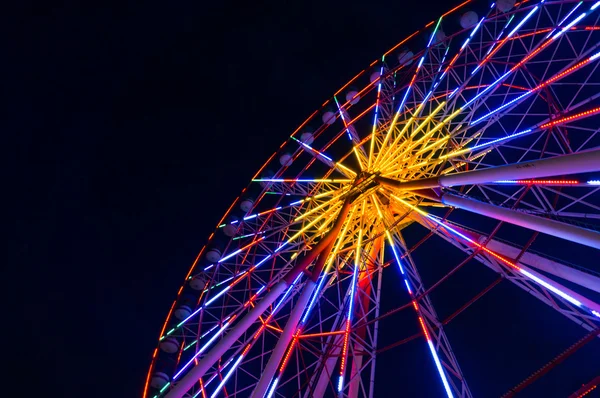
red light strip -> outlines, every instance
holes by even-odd
[[[290,358],[293,351],[295,345],[298,340],[298,334],[299,330],[298,330],[291,343],[280,367],[279,370],[280,374],[284,370]]]
[[[586,391],[584,392],[580,395],[579,394],[577,398],[579,398],[583,397],[587,395],[592,391],[595,389],[596,389],[597,386],[594,386],[592,387]]]
[[[573,185],[581,183],[576,180],[500,180],[499,183],[524,184],[522,185],[537,184],[550,185],[554,184],[559,185]]]
[[[545,128],[552,127],[556,125],[565,123],[582,118],[592,115],[596,114],[596,113],[600,112],[600,107],[598,107],[577,114],[566,117],[560,118],[544,124],[539,127],[541,128]]]
[[[343,375],[345,370],[346,357],[348,345],[349,336],[350,328],[350,323],[351,323],[350,319],[347,319],[346,323],[346,327],[344,333],[344,338],[342,352],[340,370],[340,375]]]
[[[419,315],[418,319],[424,334],[427,341],[431,341],[429,334],[425,325],[422,317],[420,316]]]

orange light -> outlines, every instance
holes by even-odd
[[[153,361],[155,357],[157,352],[157,348],[156,347],[152,356],[152,360],[146,379],[144,387],[143,394],[142,398],[146,398],[147,396],[148,389],[150,377],[153,368],[154,362],[155,361]]]
[[[293,136],[301,129],[311,120],[314,115],[318,113],[319,109],[317,109],[290,135]],[[261,168],[256,174],[254,177],[255,179],[266,166],[275,155],[277,153],[274,153]]]
[[[309,334],[304,334],[299,336],[299,338],[309,338],[320,337],[324,337],[332,335],[337,335],[346,333],[343,331],[335,331],[333,332],[328,332]]]
[[[199,379],[199,380],[201,392],[202,392],[202,397],[205,398],[206,398],[206,394],[202,378]]]
[[[465,5],[471,2],[471,0],[466,0],[466,1],[460,4],[449,11],[442,15],[442,17],[444,17],[455,11],[459,9]]]
[[[348,319],[346,323],[346,330],[343,332],[345,333],[342,351],[341,363],[340,368],[340,374],[343,375],[345,370],[346,355],[347,353],[349,336],[350,328],[350,320]]]
[[[413,306],[417,312],[418,310],[419,312],[419,307],[417,302],[414,300],[412,302]]]
[[[160,334],[159,333],[159,338],[163,336],[165,330],[167,325],[167,323],[170,317],[176,303],[176,301],[173,301],[172,305],[169,311],[162,328]]]
[[[552,28],[544,28],[546,29],[535,30],[537,31],[522,34],[520,35],[515,35],[509,39],[512,40],[520,39],[531,36],[548,32],[554,29]]]
[[[397,44],[392,48],[385,53],[384,56],[386,56],[390,53],[395,50],[407,41],[420,32],[420,30],[417,30]]]
[[[286,366],[288,361],[290,357],[294,347],[297,340],[297,335],[293,338],[292,342],[289,347],[288,350],[285,355],[282,363],[280,367],[279,372],[282,372]]]
[[[578,398],[585,397],[583,396],[587,395],[597,387],[598,386],[594,386],[592,387],[586,391],[582,393],[582,394],[577,397]]]
[[[534,89],[534,90],[542,88],[550,84],[566,75],[590,62],[590,58],[587,59],[582,61],[576,64],[555,76],[551,78]]]
[[[448,72],[448,71],[452,66],[458,57],[459,57],[460,53],[457,53],[452,59],[446,68],[444,73]]]
[[[365,70],[363,70],[356,75],[342,87],[333,95],[335,96],[339,94],[342,91],[355,80],[365,72]]]
[[[425,325],[422,317],[420,315],[418,318],[425,336],[428,341],[430,340],[430,338],[427,329]]]
[[[251,346],[249,343],[244,350],[241,355],[244,356],[247,354],[251,347]]]
[[[266,324],[266,327],[272,330],[276,331],[280,333],[284,332],[283,331],[282,329],[272,325]]]

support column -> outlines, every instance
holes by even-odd
[[[519,226],[550,235],[591,247],[596,249],[600,249],[600,233],[572,225],[524,213],[471,199],[447,193],[444,193],[441,198],[442,203],[458,208],[510,223]]]
[[[263,371],[260,379],[251,396],[253,398],[263,398],[283,357],[289,344],[292,339],[302,315],[311,297],[316,285],[312,280],[308,280],[300,297],[296,304],[276,345]]]
[[[529,179],[600,171],[600,148],[588,151],[549,158],[470,171],[412,181],[404,182],[384,177],[377,177],[376,180],[381,184],[404,190],[414,190],[477,184],[483,184],[501,180]]]
[[[531,276],[526,276],[528,280],[533,280],[529,277],[532,276],[548,285],[550,285],[578,301],[590,309],[600,313],[600,304],[589,299],[553,280],[533,270],[519,261],[518,264],[521,270],[526,271]],[[447,237],[447,241],[453,244],[466,253],[471,253],[458,244],[457,237],[441,227],[437,230],[433,230],[434,227],[428,219],[416,213],[413,217],[415,221],[422,225],[426,228],[433,231],[442,238]],[[494,271],[498,272],[497,268],[487,257],[493,258],[494,257],[484,252],[482,256],[476,256],[475,258]],[[525,290],[533,294],[535,297],[544,301],[545,297],[537,295],[516,283],[514,279],[508,279]],[[533,282],[549,294],[551,290],[537,281]],[[588,330],[592,330],[584,324],[580,319],[575,321]],[[502,267],[512,270],[512,268],[505,266],[503,262],[499,261],[498,264]],[[562,313],[573,320],[575,319],[569,314]],[[468,235],[474,235],[470,230]],[[545,302],[552,307],[551,302]],[[451,227],[456,229],[455,225]],[[556,294],[555,297],[561,297]],[[462,228],[457,229],[462,230]]]
[[[553,260],[545,258],[533,253],[525,252],[519,261],[525,264],[558,277],[594,291],[600,294],[600,278],[586,273]],[[504,256],[513,259],[520,253],[521,249],[493,239],[485,247]]]

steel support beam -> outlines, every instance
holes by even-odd
[[[600,171],[600,148],[588,151],[558,156],[550,158],[469,171],[412,181],[402,182],[394,179],[383,177],[375,178],[380,184],[403,190],[414,190],[490,183],[501,180],[514,180],[538,178]]]
[[[494,257],[485,253],[474,256],[477,260],[492,270],[499,273],[519,287],[524,290],[578,324],[588,331],[594,330],[593,323],[588,320],[593,319],[594,323],[598,321],[593,316],[583,312],[576,312],[575,307],[571,310],[564,310],[558,306],[555,301],[547,299],[551,292],[545,286],[534,283],[540,290],[539,292],[519,282],[516,278],[508,277],[507,271],[514,272],[511,267],[506,266],[502,261],[493,261]],[[438,226],[431,221],[417,213],[412,216],[415,221],[468,254],[472,253],[475,248],[465,242],[461,245],[458,239],[443,228]],[[540,280],[552,285],[557,289],[577,300],[591,309],[600,312],[600,305],[591,300],[586,298],[554,281],[550,283],[548,278],[536,272],[519,262],[519,267]],[[567,302],[562,297],[552,294],[556,301]]]
[[[597,275],[592,275],[556,261],[531,252],[525,252],[520,256],[519,261],[521,263],[568,281],[596,292],[600,294],[600,279]],[[465,229],[455,224],[451,224],[453,228],[468,236],[482,244],[487,241],[486,247],[491,250],[509,259],[514,260],[521,254],[521,248],[500,241],[496,239],[492,239],[488,241],[488,236]]]
[[[587,229],[549,219],[544,218],[505,208],[476,200],[447,193],[444,193],[440,199],[444,204],[503,221],[519,226],[591,247],[596,249],[600,249],[600,233]]]
[[[600,293],[600,278],[596,276],[587,273],[533,253],[525,252],[519,261],[524,264],[528,265],[539,270],[543,271],[591,290]],[[519,254],[521,249],[494,239],[487,243],[486,247],[493,251],[506,257],[512,259],[516,258]],[[481,239],[487,238],[482,235]]]

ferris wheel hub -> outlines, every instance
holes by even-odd
[[[359,198],[359,197],[371,192],[379,186],[379,182],[375,179],[379,174],[379,172],[375,173],[371,173],[364,171],[358,174],[352,185],[354,185],[347,195],[351,201],[354,201]]]

